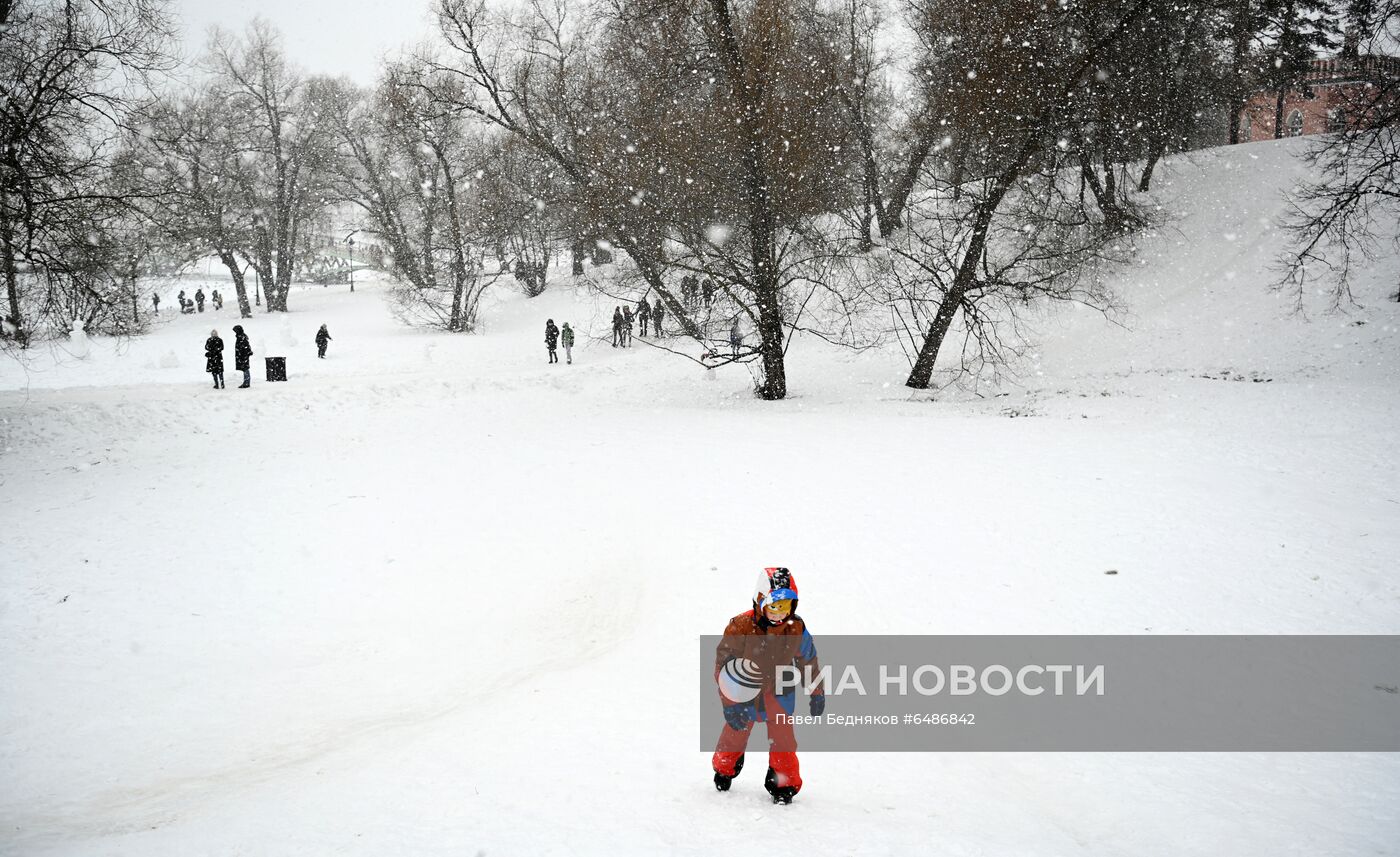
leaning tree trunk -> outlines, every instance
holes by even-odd
[[[917,138],[902,172],[891,187],[890,198],[884,209],[884,216],[879,224],[882,238],[888,238],[901,225],[907,203],[921,173],[938,133],[938,126],[930,121]]]
[[[1166,142],[1164,137],[1157,137],[1151,143],[1146,162],[1142,171],[1137,191],[1144,193],[1149,191],[1152,177],[1156,166],[1165,153]]]
[[[978,204],[968,247],[962,259],[952,285],[941,303],[905,385],[917,389],[928,389],[941,345],[956,313],[974,282],[993,218],[1002,201],[1027,161],[1036,149],[1036,137],[1032,135],[1026,139],[1016,159],[999,174],[987,197]]]
[[[233,253],[226,250],[220,250],[218,256],[229,272],[234,284],[239,307],[240,318],[252,318],[251,306],[247,297],[245,280],[243,271]]]
[[[999,193],[993,202],[991,198],[980,205],[967,251],[963,258],[953,283],[941,302],[905,385],[915,389],[927,389],[930,384],[933,371],[942,344],[953,319],[975,277],[976,267],[981,257],[992,218],[1001,198]]]

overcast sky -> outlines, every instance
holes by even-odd
[[[192,59],[202,53],[208,28],[214,24],[240,32],[256,15],[265,18],[281,31],[289,55],[308,73],[346,74],[360,84],[373,84],[380,55],[420,41],[430,32],[428,17],[429,0],[395,0],[391,2],[363,0],[257,0],[174,0],[172,8],[183,26],[185,55]]]

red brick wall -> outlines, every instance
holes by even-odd
[[[1289,118],[1296,109],[1302,116],[1302,136],[1329,132],[1329,110],[1344,116],[1348,104],[1353,102],[1364,90],[1365,83],[1353,83],[1319,84],[1312,88],[1312,97],[1306,97],[1302,91],[1290,91],[1286,97],[1283,116],[1284,131],[1282,136],[1290,136]],[[1259,93],[1252,97],[1241,112],[1241,142],[1274,139],[1276,98],[1272,93]]]

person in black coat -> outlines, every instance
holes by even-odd
[[[656,337],[661,337],[663,334],[662,323],[664,315],[664,308],[661,299],[658,297],[655,302],[652,312],[653,326],[653,332]]]
[[[548,319],[545,330],[545,342],[547,346],[549,360],[548,362],[552,364],[558,362],[556,352],[559,335],[559,330],[552,319]]]
[[[644,337],[648,334],[648,324],[650,316],[650,307],[644,296],[639,302],[637,308],[636,316],[639,320],[640,330],[640,335]]]
[[[329,341],[333,340],[328,332],[327,325],[323,324],[320,327],[315,337],[315,341],[318,348],[318,358],[324,359]]]
[[[243,372],[243,382],[238,388],[250,388],[251,377],[250,368],[250,359],[253,353],[249,340],[241,325],[235,325],[233,329],[235,333],[235,369]]]
[[[613,331],[613,339],[612,346],[617,347],[622,336],[623,318],[620,306],[615,308],[612,321]]]
[[[224,367],[223,360],[224,344],[216,330],[211,330],[210,336],[206,341],[205,349],[206,361],[206,371],[212,375],[215,389],[220,389],[224,387]]]
[[[629,347],[631,342],[634,321],[630,304],[622,306],[623,318],[623,337],[622,341],[623,347]]]
[[[202,289],[198,289],[195,294],[195,301],[197,305],[198,312],[202,313],[204,310],[205,296]]]

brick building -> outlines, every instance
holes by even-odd
[[[1357,111],[1356,105],[1364,102],[1369,87],[1379,80],[1400,78],[1400,58],[1377,55],[1315,59],[1302,89],[1289,90],[1285,97],[1283,113],[1283,136],[1302,136],[1343,130]],[[1259,92],[1251,97],[1240,113],[1240,142],[1275,138],[1276,92]]]

